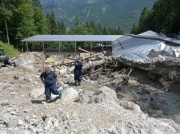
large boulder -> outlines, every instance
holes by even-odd
[[[75,89],[71,88],[68,88],[64,91],[63,92],[61,97],[61,101],[67,103],[75,102],[76,101],[80,99],[78,98],[80,98],[78,93]]]
[[[140,106],[132,102],[127,101],[123,100],[119,102],[120,106],[121,106],[125,109],[133,110],[137,112],[141,112]]]
[[[106,86],[104,86],[98,89],[98,91],[102,92],[104,94],[109,98],[117,99],[117,95],[115,91],[112,89]]]
[[[67,72],[67,68],[63,68],[59,70],[59,73],[62,74],[66,74]]]
[[[42,88],[34,89],[30,92],[30,96],[33,98],[35,98],[35,99],[44,94],[45,89],[44,88],[43,86]]]
[[[151,102],[150,103],[153,109],[158,110],[164,110],[162,111],[167,112],[169,107],[168,104],[168,103],[165,99],[159,98],[155,98],[151,97]]]

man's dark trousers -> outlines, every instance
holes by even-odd
[[[56,83],[52,84],[54,85],[49,85],[45,86],[45,90],[46,100],[50,100],[51,98],[51,93],[56,94],[54,95],[59,95],[60,93],[61,92],[57,90],[58,88],[56,85]]]

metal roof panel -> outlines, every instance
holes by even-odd
[[[25,38],[27,39],[22,40],[22,42],[67,42],[65,41],[70,42],[93,42],[108,41],[113,41],[122,36],[123,35],[36,35],[29,38]]]

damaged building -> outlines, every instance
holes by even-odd
[[[22,40],[22,42],[26,42],[26,46],[28,51],[28,42],[38,42],[42,43],[43,52],[46,53],[45,43],[52,42],[59,42],[59,48],[57,48],[57,51],[53,51],[52,54],[59,53],[59,54],[68,53],[64,52],[61,48],[61,42],[69,42],[74,43],[74,49],[70,50],[77,55],[82,52],[77,46],[77,42],[89,42],[90,44],[89,48],[92,53],[93,49],[92,43],[97,43],[101,42],[102,46],[100,46],[100,51],[112,51],[112,57],[121,65],[125,65],[131,68],[138,68],[147,71],[150,78],[154,80],[158,80],[165,88],[165,90],[174,89],[176,90],[179,85],[180,81],[180,67],[179,69],[180,64],[179,60],[180,54],[180,40],[169,38],[164,35],[161,35],[152,31],[149,31],[136,35],[131,34],[129,35],[38,35]],[[102,44],[107,43],[112,45],[106,50],[104,49],[107,47]],[[67,52],[71,54],[73,54],[69,52],[70,51]],[[84,51],[87,52],[89,51]]]
[[[177,89],[178,86],[180,81],[180,67],[179,69],[180,63],[180,40],[169,38],[165,36],[162,36],[152,31],[148,31],[137,35],[126,35],[122,36],[115,41],[113,47],[113,57],[115,58],[121,63],[128,66],[135,67],[145,70],[147,70],[150,76],[154,78],[154,74],[160,76],[160,80],[159,80],[163,86],[167,89]]]

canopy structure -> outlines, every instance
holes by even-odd
[[[25,38],[27,39],[22,40],[22,42],[64,42],[62,41],[67,42],[96,42],[107,41],[111,42],[119,38],[122,35],[36,35],[29,38]]]
[[[26,42],[26,46],[28,51],[28,42],[42,42],[43,44],[43,52],[44,50],[44,42],[75,42],[75,52],[76,50],[76,42],[109,42],[113,43],[116,40],[122,36],[123,35],[37,35],[30,37],[22,40],[22,42]],[[92,46],[92,43],[91,44]]]

